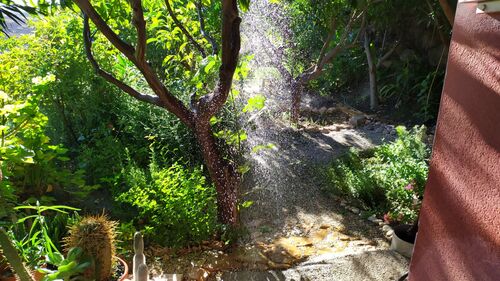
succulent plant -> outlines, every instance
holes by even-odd
[[[83,256],[90,258],[93,262],[93,264],[84,274],[85,277],[93,280],[101,281],[109,279],[112,273],[111,271],[115,249],[115,245],[116,229],[117,223],[108,219],[105,215],[83,217],[81,221],[70,227],[69,232],[69,236],[64,239],[65,248],[68,249],[76,247],[81,248],[83,252]]]
[[[139,277],[139,267],[144,264],[144,266],[146,262],[144,252],[144,243],[142,234],[140,232],[136,232],[134,235],[134,252],[133,265],[133,269],[134,281],[142,281],[145,279],[139,279],[144,277]],[[147,274],[147,266],[146,268],[146,276]]]

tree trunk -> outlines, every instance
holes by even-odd
[[[218,149],[215,138],[212,131],[210,123],[207,121],[197,120],[195,123],[195,132],[202,151],[203,157],[209,173],[216,187],[217,193],[218,219],[222,224],[235,225],[238,219],[237,208],[237,198],[238,186],[240,181],[240,177],[234,166],[230,163],[223,159]]]
[[[291,111],[291,119],[292,123],[297,124],[299,120],[300,114],[300,109],[302,92],[303,86],[299,84],[301,83],[296,82],[292,82],[291,91],[292,98]]]
[[[378,95],[377,83],[376,76],[376,67],[374,63],[373,55],[370,49],[370,44],[369,37],[366,31],[365,30],[364,39],[364,49],[367,59],[368,67],[369,71],[370,93],[370,108],[373,110],[377,109],[379,104]]]

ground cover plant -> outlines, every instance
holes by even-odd
[[[330,185],[329,190],[333,193],[351,198],[370,212],[383,216],[385,220],[397,223],[411,223],[417,219],[428,173],[428,160],[430,156],[430,150],[425,142],[426,130],[424,126],[418,127],[408,130],[404,127],[400,126],[396,128],[397,134],[397,140],[376,147],[368,151],[360,151],[352,149],[343,157],[333,162],[327,170],[327,176]]]

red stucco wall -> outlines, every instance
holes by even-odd
[[[410,281],[419,281],[430,280],[435,281],[458,280],[500,281],[500,13],[490,14],[476,14],[476,3],[459,3],[457,10],[439,116],[430,172],[421,213],[420,226],[410,269]]]

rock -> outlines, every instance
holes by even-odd
[[[306,131],[310,133],[318,133],[322,131],[317,127],[309,127],[305,129],[307,130]]]
[[[382,133],[384,129],[381,127],[377,127],[375,130],[376,133]]]
[[[207,280],[207,279],[210,274],[208,271],[202,268],[193,267],[188,270],[186,275],[187,275],[188,280],[192,280],[201,281]]]
[[[331,132],[326,128],[322,128],[321,131],[323,134],[327,134]]]
[[[267,264],[268,260],[266,256],[258,249],[253,247],[245,249],[238,249],[238,252],[236,258],[239,261],[243,263],[255,264],[259,263],[263,264]]]
[[[392,238],[392,237],[394,233],[394,231],[392,230],[388,230],[390,231],[387,231],[385,235],[387,236],[385,237],[391,238]]]
[[[354,115],[354,116],[350,118],[349,123],[351,126],[356,127],[357,127],[363,124],[366,120],[366,116],[361,114],[357,114],[359,115]]]
[[[387,232],[393,229],[388,225],[384,225],[382,228],[383,233],[384,232]]]
[[[165,280],[179,281],[183,280],[183,275],[181,274],[167,274],[163,276],[161,276],[167,279]]]
[[[372,215],[366,219],[369,221],[374,222],[376,221],[374,220],[377,220],[375,213],[374,215]]]
[[[291,234],[291,235],[298,236],[300,236],[302,233],[302,231],[296,226],[292,229]]]
[[[341,200],[340,205],[343,207],[345,207],[347,203],[345,200]]]
[[[333,108],[328,108],[326,112],[326,113],[331,114],[335,112],[336,110],[336,108],[331,107]]]
[[[356,214],[359,214],[360,212],[361,211],[357,208],[353,207],[350,208],[351,212],[352,212]]]

